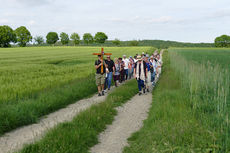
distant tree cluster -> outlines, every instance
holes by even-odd
[[[32,38],[31,34],[27,28],[23,26],[19,27],[18,28],[14,30],[10,27],[6,25],[2,25],[4,26],[0,26],[0,47],[10,47],[11,45],[11,43],[16,43],[20,46],[22,47],[26,46],[26,44],[32,40]]]
[[[105,43],[105,42],[108,38],[108,37],[105,33],[101,32],[97,32],[94,37],[89,33],[85,33],[83,36],[83,43],[87,45],[94,43],[101,44]],[[72,43],[73,41],[74,46],[79,45],[81,41],[79,34],[76,33],[72,33],[69,38],[69,35],[67,33],[63,32],[60,35],[60,41],[62,45],[68,45],[71,39]],[[59,37],[57,33],[55,32],[49,32],[46,37],[46,41],[48,45],[49,44],[54,45],[59,39]]]
[[[122,43],[121,42],[120,40],[116,38],[116,39],[112,41],[113,44],[117,46],[118,46]]]
[[[14,30],[10,27],[6,25],[2,25],[4,26],[0,26],[0,47],[9,47],[12,45],[10,44],[15,44],[21,47],[25,47],[28,43],[34,40],[35,44],[40,46],[41,45],[45,43],[44,37],[40,36],[35,36],[33,39],[29,30],[24,26],[18,27],[18,28]],[[60,40],[61,45],[68,45],[71,41],[74,46],[79,45],[81,41],[79,34],[75,33],[72,33],[69,38],[69,36],[67,33],[63,32],[58,35],[58,33],[54,32],[49,32],[46,36],[46,43],[50,45],[54,45],[56,43]],[[101,32],[97,32],[93,37],[90,33],[86,33],[83,35],[83,39],[82,41],[83,43],[87,45],[95,43],[98,44],[103,44],[108,38],[108,37],[105,33]]]
[[[217,37],[215,40],[215,46],[218,47],[230,47],[230,36],[226,35],[224,35]]]
[[[133,41],[130,41],[129,45],[132,46],[138,46],[139,45],[139,41],[135,40],[131,40]]]

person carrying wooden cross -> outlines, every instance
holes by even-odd
[[[106,69],[108,66],[103,60],[103,55],[113,55],[110,53],[104,53],[104,48],[101,48],[101,53],[93,53],[93,55],[98,55],[98,60],[95,61],[96,77],[96,84],[98,88],[98,96],[104,95],[105,91],[104,92],[104,88],[106,73]]]
[[[103,55],[98,55],[98,60],[95,61],[96,77],[96,84],[98,88],[98,96],[100,96],[104,95],[104,86],[106,74],[106,68],[107,66],[101,57]]]

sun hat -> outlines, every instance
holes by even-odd
[[[137,56],[137,60],[142,60],[141,56]]]
[[[147,54],[146,53],[146,57],[149,58],[149,55]]]
[[[155,57],[151,56],[149,57],[152,59]]]

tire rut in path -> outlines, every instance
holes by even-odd
[[[37,123],[22,127],[15,130],[7,133],[0,137],[0,153],[10,153],[22,149],[25,144],[29,144],[34,142],[42,138],[42,137],[49,129],[54,128],[57,124],[65,122],[70,121],[78,114],[82,111],[86,110],[86,109],[95,104],[102,102],[106,99],[107,95],[99,97],[98,98],[97,94],[92,97],[87,99],[83,99],[73,104],[68,105],[67,107],[59,110],[44,117]],[[115,88],[111,89],[112,90]]]
[[[94,153],[122,153],[123,148],[128,145],[127,140],[131,135],[133,133],[137,131],[142,127],[143,121],[147,118],[149,109],[150,109],[152,101],[152,95],[153,94],[149,93],[141,96],[137,95],[135,96],[121,107],[117,107],[118,113],[118,114],[112,124],[112,125],[107,126],[106,130],[100,134],[99,139],[100,143],[91,148],[91,152]]]

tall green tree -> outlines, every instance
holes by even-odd
[[[84,43],[88,45],[88,44],[92,44],[94,40],[92,35],[90,33],[86,33],[83,35],[83,39]]]
[[[105,33],[101,32],[97,32],[94,37],[95,42],[98,43],[102,43],[100,44],[104,43],[105,43],[105,42],[108,38],[108,37]]]
[[[43,44],[44,42],[44,40],[42,36],[36,36],[34,39],[35,42],[39,45]]]
[[[2,26],[0,26],[0,47],[9,47],[11,46],[10,43],[13,42],[15,43],[16,41],[16,35],[11,27],[10,27],[6,25]]]
[[[66,33],[63,32],[60,34],[61,42],[63,45],[67,45],[69,42],[69,35]]]
[[[46,37],[46,42],[51,45],[54,45],[59,39],[58,34],[55,32],[49,32]]]
[[[118,39],[116,39],[112,41],[113,44],[117,46],[119,46],[121,43],[122,42]]]
[[[80,36],[76,33],[71,34],[71,37],[70,37],[74,44],[74,46],[80,44]]]
[[[230,36],[226,35],[222,35],[222,36],[216,38],[215,41],[215,46],[218,47],[230,47]]]
[[[31,41],[32,39],[31,33],[29,31],[25,26],[20,26],[22,27],[18,27],[15,31],[17,41],[20,47],[25,47],[27,43]]]

